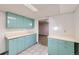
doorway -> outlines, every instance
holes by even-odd
[[[40,45],[41,44],[47,46],[48,46],[48,30],[49,32],[48,28],[49,29],[48,25],[48,21],[47,20],[43,21],[39,21],[39,41],[38,39]]]

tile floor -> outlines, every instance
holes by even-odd
[[[27,49],[23,52],[18,55],[48,55],[48,52],[47,54],[48,50],[47,46],[44,46],[40,44],[35,44],[35,45]]]

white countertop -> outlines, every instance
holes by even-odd
[[[8,39],[10,39],[22,36],[30,35],[36,33],[36,31],[32,30],[28,30],[30,31],[9,31],[5,33],[5,37]]]
[[[56,38],[56,39],[68,41],[75,42],[79,43],[79,39],[77,37],[77,39],[73,36],[66,35],[68,36],[64,35],[49,35],[48,38]]]
[[[9,31],[5,33],[5,37],[8,39],[10,39],[23,36],[30,35],[36,33],[36,31],[35,30],[31,30],[27,31],[25,30],[23,31]],[[73,35],[69,36],[71,35],[59,35],[55,34],[57,35],[49,35],[48,38],[55,38],[60,40],[64,40],[68,41],[75,42],[79,43],[79,37],[77,38],[76,39]]]

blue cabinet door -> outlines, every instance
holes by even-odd
[[[7,11],[6,15],[7,19],[7,27],[10,28],[17,28],[22,27],[23,23],[22,17],[12,13],[8,13]]]
[[[69,41],[59,40],[59,41],[58,45],[59,43],[58,47],[59,49],[58,50],[58,54],[61,55],[74,55],[74,43]]]
[[[58,40],[54,39],[50,39],[52,38],[48,39],[48,54],[51,55],[57,55],[58,53],[58,46],[57,48],[58,44]]]
[[[16,47],[18,46],[16,42],[18,40],[9,40],[9,54],[12,55],[16,54],[16,53],[18,49]]]
[[[6,17],[7,21],[6,19],[7,23],[8,24],[6,24],[8,28],[13,28],[11,27],[15,28],[17,24],[16,22],[16,18],[17,19],[15,14],[7,13],[6,12]]]
[[[66,51],[65,47],[64,49],[65,43],[64,42],[66,41],[56,39],[58,40],[58,46],[57,44],[58,50],[58,55],[64,55]]]
[[[16,27],[14,28],[23,28],[23,27],[24,23],[23,25],[24,20],[23,22],[24,18],[21,16],[16,15],[16,19],[17,17],[16,22]]]
[[[17,38],[9,40],[9,55],[14,55],[20,52],[22,50],[21,46],[22,48],[22,42],[20,38]]]
[[[31,35],[29,37],[29,35],[25,37],[25,42],[27,46],[27,47],[31,46],[36,43],[36,34]]]
[[[14,54],[13,47],[14,49],[14,43],[13,45],[14,40],[9,40],[8,44],[9,42],[8,49],[10,55],[13,54]]]
[[[23,24],[24,24],[23,27],[26,28],[34,28],[34,23],[35,23],[33,19],[24,17]]]
[[[74,42],[65,41],[64,49],[66,50],[65,53],[65,55],[74,55]]]

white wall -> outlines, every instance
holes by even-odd
[[[5,52],[5,38],[4,38],[5,26],[6,22],[5,24],[5,13],[4,12],[0,12],[0,53]]]
[[[58,36],[56,35],[63,37],[73,37],[75,32],[75,30],[74,25],[75,27],[74,22],[74,14],[72,13],[66,13],[68,14],[64,14],[55,16],[49,17],[49,36]],[[57,29],[55,32],[54,27],[58,27],[58,31]],[[71,40],[71,39],[70,38],[70,40]]]
[[[78,8],[75,12],[74,14],[75,18],[75,39],[79,40],[79,6]]]

